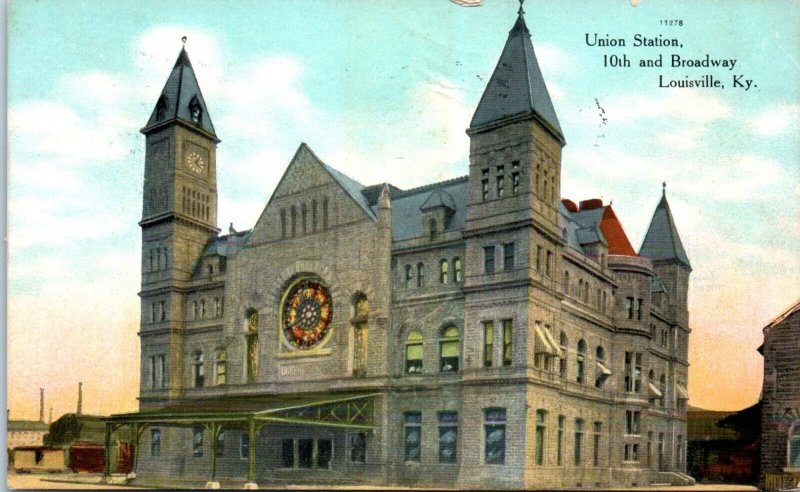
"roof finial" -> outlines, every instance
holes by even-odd
[[[662,196],[665,196],[666,182],[665,180],[663,183],[662,181]]]
[[[519,0],[520,6],[518,11],[518,15],[522,16],[525,13],[523,7],[524,0]]]
[[[185,45],[187,41],[187,36],[184,35],[181,39],[182,42],[184,46],[185,46]]]

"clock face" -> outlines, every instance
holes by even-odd
[[[328,289],[317,280],[311,279],[305,279],[293,285],[286,294],[282,311],[282,329],[285,340],[293,349],[306,350],[313,348],[325,338],[329,331],[332,318],[332,301]]]
[[[198,174],[204,171],[206,163],[202,155],[195,151],[190,151],[186,156],[186,164],[188,168]]]

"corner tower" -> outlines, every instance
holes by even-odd
[[[142,219],[139,223],[142,229],[141,341],[142,399],[154,398],[159,399],[178,396],[182,363],[182,335],[185,311],[183,293],[198,259],[208,240],[217,236],[216,146],[220,141],[216,135],[202,94],[186,50],[182,48],[147,124],[141,131],[146,136],[146,144]]]

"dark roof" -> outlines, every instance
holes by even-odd
[[[769,323],[764,329],[765,330],[774,326],[780,323],[792,315],[800,310],[800,298],[787,309]]]
[[[444,232],[464,229],[466,219],[466,209],[468,185],[468,178],[465,176],[404,191],[390,191],[392,218],[392,239],[397,240],[423,236],[422,209],[441,200],[442,204],[452,209],[453,213],[450,219],[445,223]]]
[[[326,164],[317,158],[320,163],[336,182],[348,193],[364,212],[368,214],[372,218],[376,220],[377,216],[371,208],[368,200],[366,196],[363,192],[367,187]],[[312,150],[312,155],[316,156]]]
[[[609,255],[636,256],[634,251],[620,222],[610,205],[585,208],[578,210],[570,200],[559,202],[560,217],[559,222],[562,232],[566,231],[566,241],[569,246],[579,252],[585,253],[583,246],[595,243],[602,243],[607,246]],[[575,211],[571,211],[569,207],[573,207]],[[593,199],[586,202],[593,202]]]
[[[45,423],[40,421],[24,420],[8,420],[7,425],[7,431],[49,431],[49,425]]]
[[[225,257],[236,254],[242,248],[249,238],[250,230],[246,230],[217,237],[210,240],[207,244],[203,252],[202,256],[209,256],[214,255],[225,256]]]
[[[530,37],[530,34],[521,11],[518,19],[511,30],[500,58],[477,107],[470,124],[470,130],[479,130],[483,127],[491,127],[513,117],[520,118],[533,117],[537,119],[563,144],[564,140],[562,132],[536,57]]]
[[[639,251],[639,255],[655,260],[675,260],[683,264],[691,270],[691,266],[682,243],[673,219],[664,189],[661,200],[656,208],[649,227],[642,245]]]
[[[205,102],[186,50],[182,48],[153,111],[145,127],[141,132],[147,132],[152,128],[167,122],[179,120],[193,127],[198,128],[216,138],[215,131]],[[193,121],[190,109],[196,105],[201,109],[201,115],[198,122]]]

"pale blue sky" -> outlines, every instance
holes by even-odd
[[[138,299],[141,198],[144,138],[137,131],[145,124],[180,48],[183,34],[219,138],[218,173],[220,227],[251,228],[298,144],[304,140],[326,162],[365,184],[388,181],[402,188],[467,174],[468,140],[464,132],[516,16],[517,0],[486,0],[481,8],[461,8],[446,0],[360,1],[128,1],[18,0],[9,9],[9,393],[12,412],[31,412],[36,406],[36,387],[52,387],[57,415],[73,407],[73,388],[80,377],[97,412],[134,408],[136,388],[119,389],[102,367],[122,368],[124,381],[135,384],[138,367]],[[694,335],[690,352],[697,377],[689,377],[693,404],[739,407],[757,398],[760,328],[799,293],[800,186],[798,1],[643,1],[635,8],[623,0],[589,2],[526,2],[526,19],[567,143],[563,157],[562,196],[577,200],[599,196],[612,203],[637,250],[665,181],[680,233],[694,267],[690,300]],[[675,53],[692,58],[737,58],[736,69],[604,69],[601,55],[626,52],[631,59]],[[585,46],[584,34],[595,33],[630,39],[636,33],[679,38],[684,48],[602,48]],[[659,89],[658,73],[671,77],[714,75],[726,85],[726,90]],[[759,86],[746,92],[729,87],[732,74],[743,74]],[[737,361],[714,381],[702,378],[730,356]],[[77,362],[73,355],[89,339],[92,354]],[[683,27],[660,27],[661,19],[682,19]],[[601,125],[595,98],[606,111],[607,125]],[[37,354],[38,363],[23,365],[24,354]],[[114,403],[100,404],[102,393],[113,395]]]

